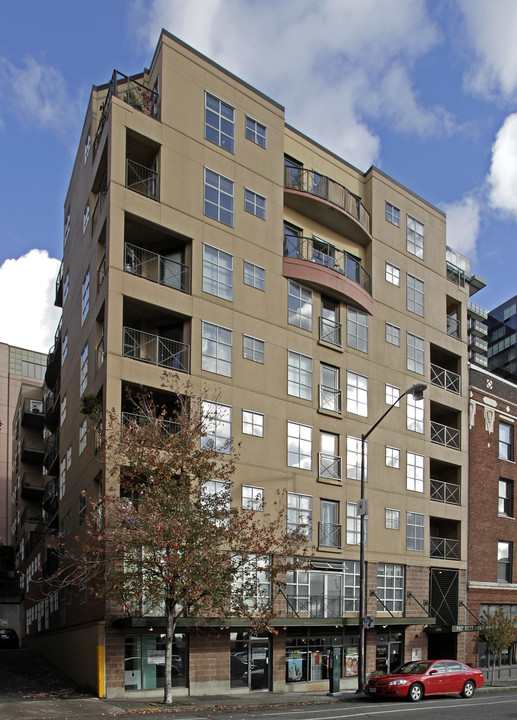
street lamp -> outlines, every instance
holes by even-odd
[[[373,431],[405,395],[411,394],[415,400],[423,400],[423,394],[427,387],[425,383],[420,382],[414,384],[401,395],[394,402],[368,431],[361,435],[361,480],[360,491],[361,497],[360,520],[360,561],[359,584],[359,642],[358,665],[358,686],[357,693],[364,693],[365,675],[365,659],[366,655],[365,640],[366,598],[366,575],[365,552],[365,516],[367,512],[367,504],[365,500],[365,441]]]

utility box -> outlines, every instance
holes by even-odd
[[[342,648],[338,647],[331,647],[329,649],[329,694],[331,695],[340,692],[341,663]]]

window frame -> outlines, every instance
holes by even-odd
[[[424,493],[425,487],[425,456],[419,453],[416,453],[412,451],[406,451],[406,489],[413,492]]]
[[[400,208],[398,208],[390,202],[385,201],[385,219],[392,224],[400,228]]]
[[[401,328],[393,324],[386,321],[385,326],[385,340],[386,342],[400,348],[401,342]]]
[[[391,530],[400,531],[400,510],[392,508],[385,508],[385,528]]]
[[[410,392],[406,397],[406,426],[408,430],[422,434],[425,434],[425,399],[416,400]]]
[[[425,317],[425,282],[416,276],[410,273],[407,273],[406,282],[406,304],[407,310],[421,317]]]
[[[405,574],[403,564],[385,563],[378,563],[377,568],[377,593],[379,597],[377,604],[377,612],[394,612],[403,613],[404,609],[405,581]]]
[[[514,484],[512,480],[500,477],[498,483],[498,516],[513,518]]]
[[[497,583],[511,583],[513,575],[513,542],[507,541],[498,541],[497,546]],[[501,551],[505,548],[507,549],[507,553],[503,556]]]
[[[80,364],[80,398],[86,390],[88,382],[88,343],[87,341],[81,353]]]
[[[251,510],[257,512],[262,512],[264,509],[264,487],[243,484],[241,487],[241,505],[242,509]],[[249,493],[250,497],[245,497],[245,489],[253,492]],[[256,495],[252,494],[256,492]]]
[[[312,426],[287,420],[287,466],[305,470],[312,471],[313,461],[312,462],[313,446],[313,430]],[[290,461],[292,459],[296,461]]]
[[[265,341],[259,338],[243,333],[243,358],[260,364],[265,364]]]
[[[208,321],[202,320],[201,351],[201,366],[202,370],[227,377],[232,377],[233,367],[233,330]],[[210,328],[215,329],[215,337],[209,337],[205,332]],[[208,354],[206,345],[214,346],[215,354]],[[224,340],[223,335],[229,334],[229,343]],[[224,354],[228,352],[225,348],[229,348],[229,359],[225,358]],[[215,363],[215,369],[208,366]],[[226,372],[222,372],[223,368]]]
[[[311,401],[313,397],[313,358],[298,352],[288,349],[288,356],[287,371],[288,381],[287,394],[294,397]],[[302,362],[307,362],[310,367],[302,367]]]
[[[406,361],[407,369],[421,375],[425,375],[425,339],[408,331],[406,333],[406,341],[407,345],[406,350]]]
[[[84,277],[82,285],[81,294],[81,327],[83,327],[89,312],[90,290],[90,273],[89,268]]]
[[[243,260],[243,284],[265,292],[266,269],[263,267],[246,260]]]
[[[348,435],[346,437],[346,478],[361,481],[361,449],[362,445],[361,438]],[[368,482],[368,442],[365,442],[364,447],[364,466],[365,482]]]
[[[227,301],[233,303],[234,255],[207,243],[203,243],[203,259],[202,288],[203,292]],[[228,260],[229,267],[225,267],[220,260],[230,259]],[[210,271],[215,274],[215,278],[210,276]],[[216,257],[208,257],[212,252]],[[224,278],[225,273],[228,277]]]
[[[354,371],[347,370],[347,412],[362,417],[368,417],[368,397],[369,381],[368,377]],[[366,381],[366,387],[361,387],[361,381]]]
[[[259,194],[246,187],[244,189],[244,211],[263,220],[266,220],[266,197]]]
[[[418,513],[411,511],[407,511],[406,524],[406,551],[425,552],[425,515],[422,513]],[[409,521],[417,518],[422,519],[422,523],[411,522]],[[422,532],[418,533],[418,528],[422,528]],[[410,544],[414,544],[414,547],[410,547]],[[413,531],[410,533],[410,528]]]
[[[368,352],[369,330],[369,322],[367,313],[358,309],[347,306],[347,346],[367,354]]]
[[[313,290],[293,280],[288,280],[288,324],[294,326],[312,333],[313,329],[314,303]],[[301,313],[304,307],[310,307],[310,313]],[[295,304],[299,306],[294,310],[292,308]],[[304,292],[307,297],[303,300]],[[293,321],[298,317],[298,322]]]
[[[242,408],[242,434],[249,435],[256,437],[264,437],[264,414],[255,411],[249,410]],[[245,417],[245,413],[251,414],[251,419],[246,421]],[[251,426],[251,432],[246,431],[244,426]],[[261,432],[254,432],[255,428],[261,430]],[[258,422],[258,418],[261,418],[261,422]]]
[[[201,449],[209,448],[217,452],[227,454],[231,454],[232,450],[232,406],[223,403],[202,399],[201,402],[201,408],[203,428],[205,434],[201,437]],[[221,416],[227,413],[227,417]]]
[[[399,267],[388,261],[386,261],[385,266],[385,280],[396,287],[400,287],[401,281],[401,271]]]
[[[245,117],[245,137],[252,142],[260,147],[266,149],[267,143],[267,127],[247,114]],[[262,133],[258,132],[261,127],[264,132]],[[263,142],[258,141],[263,137]]]
[[[205,139],[223,149],[233,154],[235,151],[235,108],[211,93],[205,90],[204,122],[205,132]],[[218,118],[217,125],[208,123],[207,116],[207,111]],[[208,105],[209,98],[215,101],[218,105],[217,109]],[[231,119],[222,113],[223,107],[230,111]],[[215,136],[209,137],[209,128]],[[226,123],[228,126],[227,130],[222,130]]]
[[[418,258],[423,260],[425,255],[425,226],[422,222],[407,214],[406,231],[406,247],[407,251]],[[409,226],[414,225],[414,228]]]
[[[385,448],[385,466],[396,469],[400,469],[401,450],[395,447],[386,445]]]
[[[514,460],[514,425],[510,423],[500,420],[498,428],[498,458],[512,463]],[[508,430],[508,437],[505,439],[502,432],[503,428]]]
[[[229,178],[204,166],[204,192],[203,199],[204,215],[229,227],[234,227],[235,182]],[[222,201],[225,197],[228,207],[225,206]],[[209,175],[213,176],[211,183],[209,180]],[[216,194],[215,200],[210,196]],[[214,182],[217,178],[217,184]]]
[[[308,540],[312,540],[313,530],[313,496],[301,493],[287,492],[287,533],[294,532],[300,529],[304,534]],[[306,503],[307,507],[301,507],[302,500]],[[304,524],[304,528],[300,527]]]

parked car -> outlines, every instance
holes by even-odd
[[[482,687],[484,683],[482,671],[455,660],[441,660],[431,661],[425,661],[407,662],[392,673],[371,677],[365,687],[365,694],[371,698],[406,698],[410,701],[417,702],[425,696],[460,693],[464,698],[471,698],[476,689]]]
[[[0,649],[19,649],[19,639],[17,634],[15,630],[11,628],[0,628]]]

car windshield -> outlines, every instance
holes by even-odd
[[[408,662],[399,667],[393,674],[421,674],[425,673],[431,664],[430,662]]]

